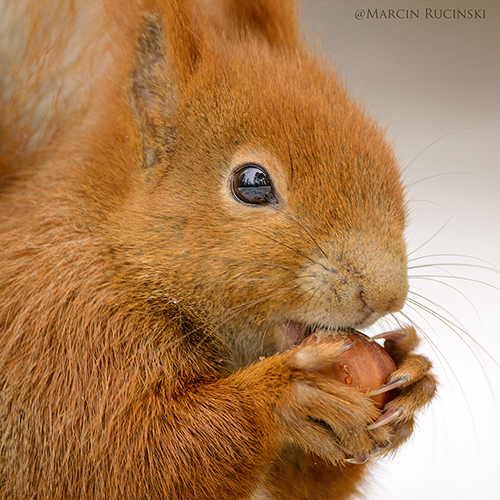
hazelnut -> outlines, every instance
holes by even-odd
[[[396,368],[395,362],[382,346],[362,333],[354,331],[346,332],[335,332],[327,330],[317,330],[302,342],[301,346],[310,346],[333,342],[338,343],[341,339],[348,343],[355,343],[352,347],[340,355],[337,361],[328,367],[317,370],[340,382],[353,387],[364,393],[369,393],[381,387]],[[384,405],[397,395],[397,389],[371,396],[377,408],[382,409]]]

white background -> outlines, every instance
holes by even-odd
[[[411,260],[410,267],[425,264],[429,267],[410,269],[409,275],[441,276],[441,284],[427,279],[411,279],[412,298],[433,312],[427,312],[409,307],[405,311],[423,331],[427,339],[421,350],[432,359],[441,384],[438,399],[420,416],[418,429],[412,441],[391,460],[385,460],[376,465],[365,496],[368,500],[500,500],[500,328],[498,318],[500,310],[500,83],[500,3],[493,0],[430,0],[426,2],[419,0],[303,0],[301,6],[302,21],[308,40],[320,46],[353,93],[361,98],[379,119],[394,142],[409,189],[410,224],[407,233]],[[355,19],[355,11],[373,9],[419,9],[420,19]],[[486,19],[425,19],[425,8],[439,9],[486,9]],[[370,334],[388,328],[387,324],[379,324]]]

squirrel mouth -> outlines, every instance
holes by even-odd
[[[313,325],[309,324],[309,325],[291,321],[283,324],[283,329],[285,337],[291,346],[297,346],[301,344],[305,339],[311,335],[318,329],[322,329],[329,330],[337,332],[348,331],[353,331],[349,328],[333,328],[323,325],[317,324]]]
[[[302,324],[293,322],[290,322],[284,325],[284,333],[288,341],[293,345],[299,345],[302,341],[313,333],[317,328],[317,326],[309,325]]]

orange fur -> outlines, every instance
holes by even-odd
[[[339,347],[292,350],[291,326],[320,324],[338,329],[364,326],[403,306],[407,290],[404,232],[405,218],[404,192],[393,153],[373,120],[351,99],[332,71],[305,47],[297,33],[296,7],[288,0],[220,1],[218,10],[205,9],[191,1],[36,0],[19,2],[21,14],[10,11],[1,22],[3,31],[19,34],[2,37],[2,111],[0,126],[0,339],[0,497],[5,499],[152,498],[211,500],[256,498],[341,499],[356,493],[366,467],[346,464],[346,456],[372,453],[380,443],[391,438],[394,450],[411,432],[414,412],[430,400],[434,392],[433,376],[424,370],[393,404],[405,410],[397,421],[374,430],[366,427],[380,415],[370,399],[318,374],[315,369],[338,355]],[[279,205],[248,207],[234,200],[227,185],[233,168],[249,162],[260,164],[271,174]],[[417,359],[407,347],[395,353],[401,373],[416,373]]]

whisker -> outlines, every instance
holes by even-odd
[[[407,302],[411,303],[415,306],[420,308],[424,311],[432,316],[453,331],[464,343],[467,346],[478,362],[490,385],[489,378],[481,362],[474,351],[461,334],[462,334],[481,350],[498,368],[500,368],[500,364],[474,337],[463,328],[457,324],[426,306],[408,297]]]
[[[204,281],[205,284],[231,283],[244,282],[255,282],[253,281],[263,282],[270,281],[289,280],[289,276],[282,276],[280,277],[265,277],[259,278],[261,277],[251,278],[242,278],[240,277],[228,279],[217,279]],[[295,279],[314,278],[314,275],[304,274],[300,274],[296,276],[293,278]]]
[[[449,311],[445,308],[427,297],[416,292],[410,289],[409,293],[418,297],[428,302],[433,306],[448,314],[454,320],[459,324],[459,320]],[[475,312],[480,322],[482,321],[479,315],[477,310],[471,300],[463,293],[455,287],[446,283],[442,283],[437,280],[433,280],[443,285],[452,288],[456,292],[463,296],[469,303]],[[481,325],[482,327],[482,322]]]
[[[273,316],[279,316],[280,313],[287,307],[294,302],[310,292],[313,288],[312,286],[310,289],[306,290],[297,296],[290,300],[280,309],[275,313],[274,312]],[[306,303],[310,301],[312,297],[311,297],[307,299],[307,301],[300,305],[299,308],[300,310],[300,307],[304,307]]]
[[[407,299],[407,303],[410,303],[426,312],[442,323],[458,336],[458,337],[465,345],[476,360],[485,378],[490,391],[493,396],[493,402],[498,415],[500,412],[496,398],[494,397],[495,393],[489,377],[479,357],[466,340],[459,332],[463,334],[475,345],[500,369],[500,364],[495,359],[477,340],[464,329],[459,326],[448,319],[437,313],[428,307],[412,299]],[[467,400],[465,393],[463,397]],[[451,367],[449,368],[453,371]]]
[[[451,276],[441,275],[414,275],[409,277],[409,279],[415,279],[430,280],[430,278],[450,279],[454,279],[464,281],[476,283],[492,288],[500,292],[500,288],[486,282],[472,278],[461,276],[449,275]]]
[[[461,295],[471,306],[473,310],[474,310],[481,325],[483,327],[482,321],[480,316],[476,308],[471,300],[461,291],[459,289],[448,283],[441,282],[440,280],[434,279],[429,278],[429,280],[450,288]],[[410,293],[430,302],[430,303],[439,308],[448,314],[453,317],[450,312],[441,306],[422,295],[417,293],[410,289],[409,293]],[[456,319],[458,318],[453,318]]]
[[[323,249],[312,235],[309,230],[309,229],[304,221],[300,218],[291,213],[287,213],[286,215],[293,220],[293,221],[298,223],[312,242],[318,249],[326,259],[330,258],[328,256]]]
[[[216,284],[242,282],[254,282],[259,281],[257,282],[275,281],[289,279],[287,276],[283,276],[279,277],[275,277],[257,278],[241,278],[241,277],[229,279],[217,279],[204,281],[204,283],[209,284]]]
[[[447,358],[442,351],[430,336],[412,320],[410,316],[403,311],[399,311],[398,314],[402,315],[405,319],[411,323],[420,333],[425,340],[429,345],[440,361],[440,362],[443,367],[446,365],[451,372],[457,382],[461,386],[460,381],[456,373]],[[405,304],[424,320],[431,329],[432,329],[431,325],[422,313],[412,304]],[[451,383],[447,370],[444,371],[449,382]],[[461,387],[464,396],[465,398],[465,393]]]
[[[444,372],[450,384],[452,383],[447,371],[449,370],[458,384],[461,393],[466,404],[471,421],[474,422],[474,416],[465,391],[456,372],[453,368],[451,364],[438,346],[429,335],[426,334],[407,314],[402,311],[398,312],[409,321],[417,329],[427,342],[440,361],[440,362],[443,367],[447,367]],[[429,324],[426,318],[417,309],[415,304],[407,304],[411,309]],[[473,425],[473,432],[477,440],[477,433],[475,425]],[[470,347],[466,344],[470,348]]]
[[[314,304],[313,306],[312,304],[312,308],[314,311],[318,303],[321,298],[321,290],[318,288],[316,288],[311,296],[310,296],[309,300],[310,304],[316,295],[316,300]]]
[[[318,262],[297,248],[291,247],[287,245],[281,241],[277,240],[271,236],[267,236],[267,238],[290,250],[303,257],[307,260],[314,264],[316,264],[320,266],[327,271],[330,272],[330,270],[324,265],[319,262]]]
[[[456,130],[448,133],[435,140],[428,145],[421,151],[404,167],[403,171],[407,171],[410,166],[422,155],[431,148],[441,141],[451,136],[464,132],[469,132],[473,130],[478,130],[483,129],[489,126],[478,126],[480,127],[475,127],[464,129]],[[427,179],[421,179],[423,180],[417,181],[409,186],[410,187],[422,181]],[[471,174],[475,172],[465,172],[467,174]],[[459,174],[462,172],[458,172]]]
[[[246,303],[236,307],[229,311],[230,314],[227,314],[223,320],[218,323],[215,327],[220,328],[236,317],[237,315],[266,300],[281,293],[286,292],[298,287],[298,285],[293,286],[265,296],[255,300]],[[292,301],[299,298],[301,296],[292,299]],[[306,293],[305,291],[302,295]],[[286,307],[286,303],[284,307],[282,308]]]
[[[299,287],[299,285],[293,285],[295,286],[288,287],[267,295],[258,299],[253,300],[238,306],[232,309],[231,312],[235,314],[235,315],[240,313],[256,305],[261,303],[266,300]]]
[[[419,260],[430,258],[441,257],[458,257],[470,259],[479,261],[487,264],[491,266],[496,270],[496,266],[490,262],[480,258],[473,256],[462,254],[451,254],[441,253],[439,254],[430,254],[422,256],[411,258],[413,259],[408,259],[408,262],[413,262]]]
[[[408,256],[410,256],[417,252],[424,247],[431,241],[440,234],[451,221],[456,214],[456,211],[455,213],[451,215],[451,216],[446,223],[427,240],[413,251],[408,253]]]
[[[413,187],[414,186],[422,182],[432,179],[444,176],[455,175],[478,175],[479,172],[462,172],[459,171],[455,172],[447,172],[435,174],[418,180],[410,184],[407,184],[407,188]]]
[[[260,261],[256,260],[246,259],[235,257],[230,257],[218,256],[210,255],[210,259],[215,260],[220,260],[233,261],[237,263],[254,264],[265,266],[274,267],[285,269],[290,269],[290,267],[282,264],[278,264],[273,262]],[[195,261],[199,260],[199,257],[195,256],[183,256],[183,262],[190,260]]]
[[[223,320],[212,326],[207,332],[204,338],[199,341],[200,344],[206,341],[210,336],[214,328],[219,329],[239,314],[264,301],[279,294],[284,293],[298,287],[300,285],[294,285],[294,286],[283,289],[276,292],[248,302],[240,305],[234,308],[227,314]],[[179,339],[179,340],[187,337],[199,331],[207,326],[206,324],[202,324],[193,329],[192,329]]]
[[[222,260],[232,260],[230,261],[249,263],[262,265],[281,268],[286,269],[290,269],[290,267],[289,266],[273,263],[254,260],[244,259],[233,257],[227,257],[219,256],[215,257],[211,256],[211,258],[216,258]],[[193,256],[193,260],[195,259]]]
[[[451,209],[441,204],[434,201],[424,199],[410,198],[412,199],[408,199],[408,203],[427,203],[438,207],[442,209],[447,211],[451,211]]]
[[[435,268],[439,269],[442,267],[470,267],[476,269],[485,269],[492,272],[500,273],[500,270],[486,266],[479,265],[475,264],[463,263],[437,263],[433,264],[425,264],[413,266],[409,266],[407,269],[409,270],[425,268]]]

